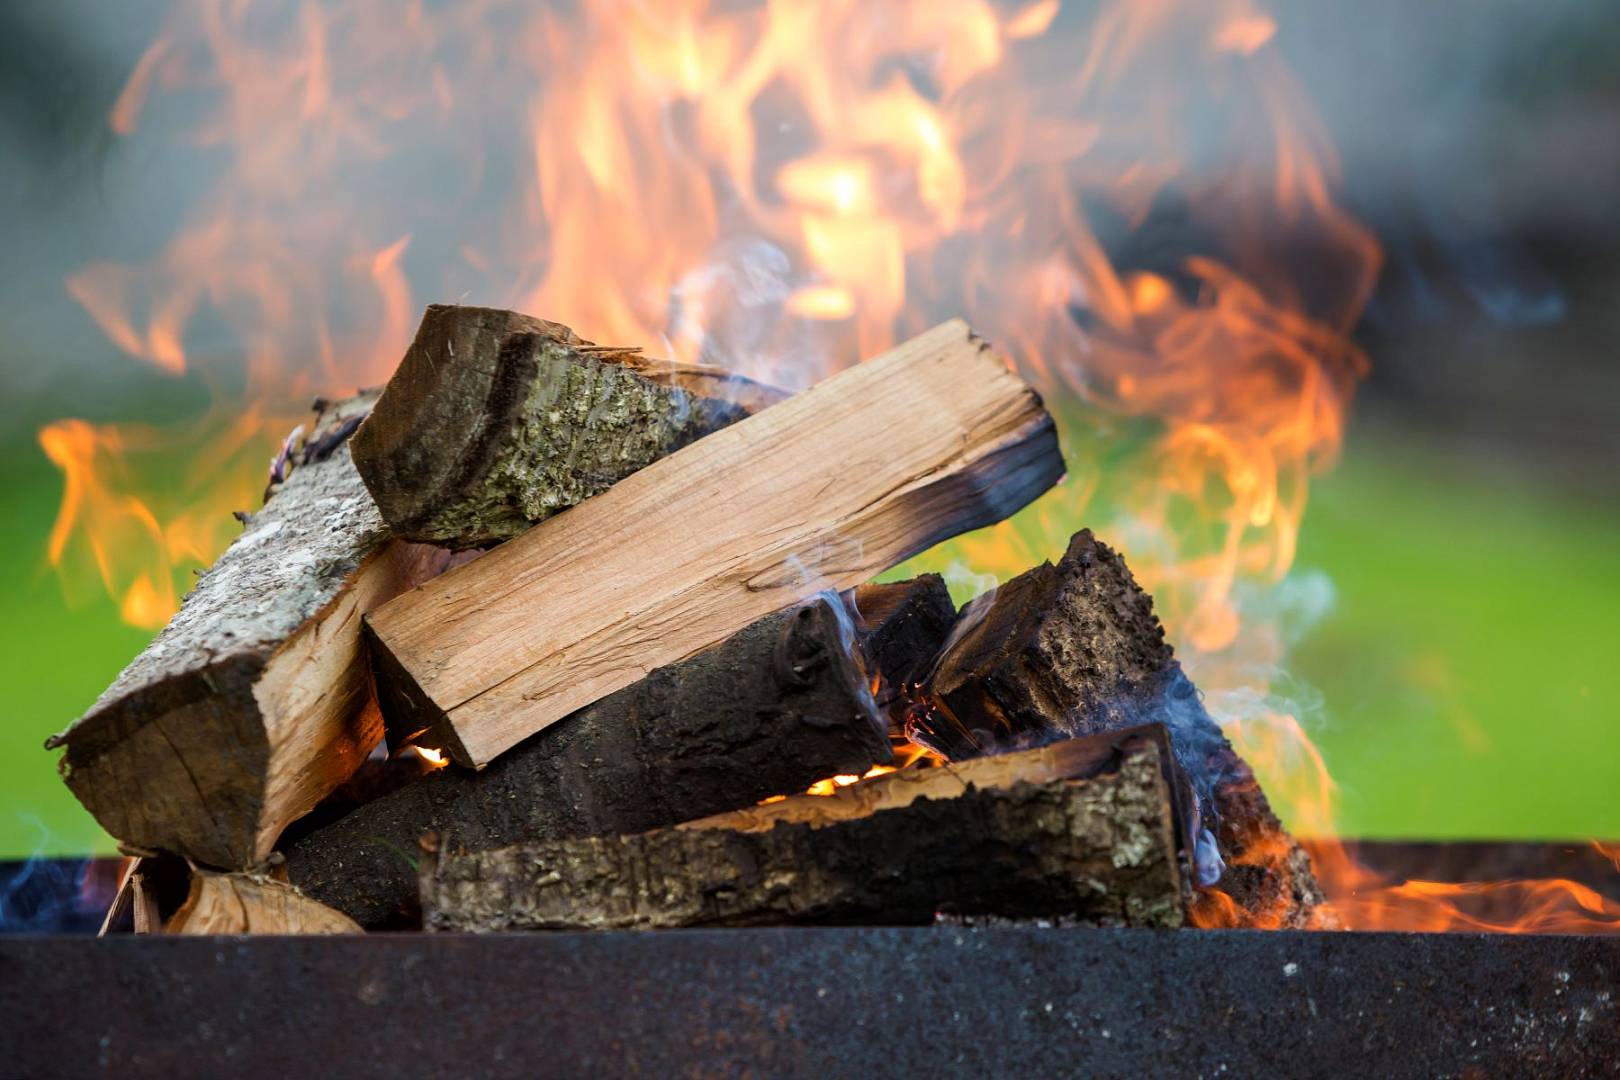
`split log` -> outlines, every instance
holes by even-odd
[[[262,874],[224,873],[196,870],[192,875],[188,897],[177,912],[164,924],[163,933],[186,935],[298,935],[363,933],[362,929],[349,918],[303,895],[295,887]]]
[[[1249,765],[1240,758],[1205,709],[1198,692],[1177,661],[1151,605],[1121,557],[1085,529],[1074,536],[1060,563],[1039,565],[967,607],[929,682],[933,711],[914,716],[909,735],[955,761],[1039,744],[1045,741],[1154,721],[1168,725],[1177,757],[1198,794],[1203,825],[1210,829],[1197,859],[1199,883],[1211,887],[1218,880],[1242,910],[1241,925],[1309,926],[1322,899],[1305,851],[1282,829]]]
[[[267,856],[280,832],[353,772],[382,734],[381,718],[369,701],[367,666],[361,653],[360,615],[443,568],[445,555],[431,548],[386,542],[386,528],[351,463],[346,440],[375,399],[370,393],[335,403],[317,403],[318,417],[308,438],[295,437],[277,462],[271,495],[261,512],[242,516],[246,530],[201,578],[171,622],[125,670],[84,716],[45,745],[67,749],[59,767],[69,787],[108,832],[133,849],[172,851],[216,868],[251,866]]]
[[[865,771],[891,757],[863,667],[851,650],[850,627],[838,598],[823,599],[762,619],[699,655],[658,670],[532,737],[476,773],[451,766],[420,779],[294,842],[286,852],[290,879],[304,891],[372,928],[407,926],[419,919],[417,877],[412,857],[428,831],[452,833],[468,848],[483,850],[517,842],[642,831],[753,803],[777,793],[799,791],[824,776]]]
[[[489,546],[521,533],[536,522],[577,503],[695,439],[727,425],[786,395],[719,369],[650,360],[636,350],[597,346],[578,337],[567,327],[510,311],[472,307],[429,305],[415,339],[353,443],[354,462],[395,536],[459,548]]]
[[[1035,394],[961,322],[951,322],[672,454],[480,558],[376,610],[367,619],[381,664],[399,679],[411,726],[432,727],[460,763],[481,767],[526,737],[645,675],[650,668],[683,659],[750,623],[824,589],[843,590],[945,538],[1005,518],[1052,485],[1064,469],[1052,421]]]
[[[863,585],[854,591],[854,603],[859,619],[859,641],[868,667],[878,678],[875,693],[879,707],[888,714],[897,732],[905,722],[909,706],[908,692],[926,678],[948,637],[957,613],[944,581],[938,574],[925,574],[911,580]]]
[[[799,796],[748,810],[632,836],[585,838],[468,853],[449,835],[426,855],[421,879],[425,926],[434,930],[644,928],[801,923],[930,923],[939,916],[1050,919],[1085,925],[1177,926],[1186,908],[1177,855],[1172,793],[1158,739],[1136,734],[1099,738],[955,766],[907,770],[855,784],[829,797]]]

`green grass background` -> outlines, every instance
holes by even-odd
[[[1615,737],[1620,685],[1615,613],[1620,610],[1620,506],[1480,474],[1475,465],[1429,453],[1419,444],[1382,436],[1354,439],[1342,465],[1314,487],[1295,567],[1326,571],[1337,591],[1333,608],[1295,650],[1288,667],[1297,680],[1320,691],[1322,705],[1307,721],[1341,789],[1339,826],[1346,836],[1434,838],[1569,838],[1620,835],[1620,738]],[[7,717],[0,730],[0,858],[111,851],[111,844],[61,784],[41,741],[86,707],[147,638],[145,633],[122,625],[110,600],[70,609],[44,560],[45,542],[60,493],[59,478],[35,446],[28,444],[0,448],[0,491],[6,492],[0,539],[12,558],[0,566],[7,616],[0,627],[0,685]],[[941,563],[939,554],[913,564]]]

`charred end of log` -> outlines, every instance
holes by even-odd
[[[877,700],[896,730],[904,725],[909,702],[906,692],[924,680],[949,636],[957,614],[942,576],[928,573],[907,581],[864,585],[854,591],[860,649],[869,674],[878,676]]]

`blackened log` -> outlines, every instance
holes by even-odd
[[[870,672],[877,676],[875,691],[878,703],[897,728],[905,722],[909,699],[906,694],[925,679],[947,639],[957,614],[944,580],[938,574],[926,574],[910,580],[859,586],[854,593],[854,604],[858,614],[860,644]]]
[[[838,599],[820,599],[798,608],[768,616],[692,658],[663,668],[533,736],[477,773],[453,766],[431,774],[294,843],[287,853],[290,879],[308,894],[347,913],[368,928],[407,924],[415,917],[417,886],[412,860],[421,837],[432,829],[450,834],[475,851],[518,842],[644,830],[750,804],[773,795],[800,791],[816,780],[839,773],[861,773],[890,757],[883,726],[869,692],[865,671],[852,651],[851,629]]]
[[[1250,767],[1237,754],[1203,706],[1200,695],[1175,658],[1148,596],[1136,583],[1122,557],[1082,529],[1059,562],[1036,567],[966,607],[929,683],[934,710],[913,718],[911,736],[954,760],[1031,746],[1048,740],[1160,721],[1170,729],[1177,756],[1198,793],[1204,827],[1210,830],[1214,853],[1205,844],[1198,862],[1200,885],[1219,885],[1238,904],[1237,925],[1310,926],[1322,897],[1305,851],[1282,829]]]
[[[782,397],[783,393],[717,369],[652,360],[631,349],[596,346],[562,325],[506,310],[431,304],[409,349],[353,443],[354,461],[395,536],[457,548],[484,547],[519,534],[538,521],[599,492],[645,465]]]
[[[1052,762],[1064,756],[1064,745],[951,767],[904,770],[847,787],[831,797],[800,796],[751,810],[630,836],[560,840],[470,853],[450,834],[424,855],[422,885],[425,926],[432,930],[599,929],[834,923],[919,924],[940,917],[1055,920],[1076,925],[1177,926],[1183,921],[1184,901],[1176,851],[1171,792],[1153,738],[1129,738],[1110,750],[1110,768],[1084,779],[1064,779]]]

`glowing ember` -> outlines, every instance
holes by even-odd
[[[405,749],[414,753],[425,765],[432,769],[444,768],[448,763],[448,758],[443,752],[432,748],[412,745]]]
[[[588,337],[726,365],[796,387],[946,316],[964,314],[1040,384],[1073,438],[1113,438],[1107,457],[1075,447],[1068,484],[1015,521],[955,544],[951,552],[975,572],[1008,576],[1054,553],[1081,522],[1117,536],[1204,690],[1264,694],[1255,676],[1281,660],[1275,625],[1240,619],[1234,592],[1242,581],[1277,582],[1290,568],[1311,472],[1333,461],[1364,359],[1347,338],[1368,297],[1380,258],[1372,237],[1331,202],[1334,158],[1272,42],[1277,24],[1248,0],[1125,0],[1093,6],[951,0],[875,5],[843,0],[633,5],[587,0],[565,11],[508,0],[426,5],[380,0],[313,0],[297,6],[221,0],[181,0],[110,110],[111,131],[216,177],[167,244],[144,264],[95,262],[65,284],[121,351],[168,374],[241,366],[241,379],[220,377],[216,409],[183,433],[59,420],[39,435],[66,484],[48,555],[73,591],[88,579],[112,594],[127,622],[154,629],[174,610],[185,576],[231,539],[230,510],[254,507],[268,461],[311,393],[380,383],[400,357],[422,301],[465,298],[563,321]],[[1331,783],[1298,723],[1281,715],[1233,732],[1295,832],[1332,836]],[[1353,925],[1395,925],[1388,909],[1363,906],[1356,882],[1325,857],[1318,867]],[[1149,234],[1161,216],[1185,223],[1197,246],[1166,251]],[[1428,911],[1435,897],[1408,885],[1388,895]],[[1122,521],[1097,520],[1103,506],[1127,508]]]

